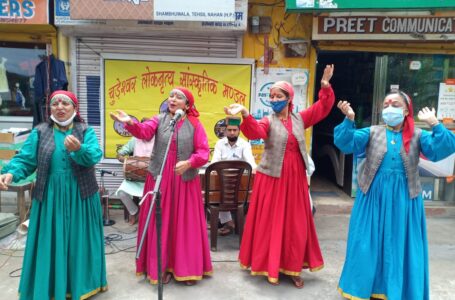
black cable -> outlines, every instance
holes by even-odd
[[[284,4],[284,0],[279,0],[273,3],[254,2],[249,2],[248,4],[252,6],[264,6],[269,7],[278,6],[278,4]],[[284,5],[283,6],[284,8]]]
[[[132,249],[136,247],[136,245],[125,248],[120,248],[115,242],[125,241],[135,239],[137,238],[137,235],[136,235],[132,237],[126,238],[121,234],[116,233],[112,233],[105,236],[104,237],[104,242],[105,246],[109,246],[114,249],[114,250],[110,252],[106,252],[105,255],[109,255],[116,254],[120,252],[135,252],[135,250],[133,251],[129,251],[129,249]]]
[[[100,57],[102,57],[101,53],[99,52],[98,52],[89,46],[80,38],[79,38],[76,40],[80,43],[81,43],[89,49]]]
[[[14,273],[22,270],[22,268],[17,268],[19,269],[16,269],[10,272],[9,275],[9,276],[13,278],[18,277],[22,276],[20,275],[22,274],[17,275],[13,275]]]

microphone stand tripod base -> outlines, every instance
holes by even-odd
[[[103,220],[103,225],[106,226],[111,226],[115,224],[115,221],[114,220],[104,219]]]

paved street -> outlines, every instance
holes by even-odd
[[[327,214],[317,212],[316,221],[320,242],[325,262],[325,268],[318,272],[312,273],[304,271],[305,288],[299,290],[294,288],[288,278],[283,278],[279,286],[273,286],[267,283],[265,277],[252,277],[245,271],[241,270],[236,260],[238,252],[238,236],[234,235],[218,238],[218,252],[212,252],[212,257],[214,268],[214,276],[199,282],[196,286],[188,287],[183,284],[173,281],[169,284],[164,286],[164,299],[321,299],[342,299],[336,291],[337,283],[341,270],[345,252],[347,230],[349,219],[349,214]],[[135,246],[135,228],[123,222],[121,210],[114,210],[112,214],[117,223],[114,227],[107,227],[105,234],[115,238],[123,238],[124,241],[114,241],[112,246],[106,246],[106,253],[116,253],[107,255],[107,263],[109,290],[92,298],[97,300],[118,299],[157,299],[157,289],[139,277],[135,277],[134,262],[134,252],[118,252],[118,249],[124,249]],[[449,217],[429,217],[428,222],[428,233],[430,245],[430,267],[431,299],[436,300],[452,299],[455,289],[455,218]],[[9,273],[21,267],[23,251],[14,252],[2,250],[0,258],[0,299],[16,299],[19,277],[10,277]],[[0,244],[1,248],[5,247],[5,239]],[[12,258],[5,254],[13,254]],[[319,202],[316,196],[315,203]]]

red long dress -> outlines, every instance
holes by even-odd
[[[258,171],[256,175],[239,254],[239,260],[242,268],[251,268],[251,275],[267,275],[269,282],[278,282],[280,272],[288,275],[299,276],[303,268],[309,268],[311,272],[321,269],[324,263],[320,249],[311,210],[309,198],[305,164],[300,152],[296,138],[292,135],[292,126],[291,117],[286,121],[282,121],[289,133],[283,163],[281,176],[278,178],[267,175]],[[299,112],[302,117],[305,128],[310,127],[321,120],[329,114],[335,98],[332,87],[320,89],[318,101],[305,111]],[[244,119],[241,125],[241,132],[250,139],[266,139],[269,126],[267,117],[257,122],[251,115]]]

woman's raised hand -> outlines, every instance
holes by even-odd
[[[349,102],[344,100],[340,100],[337,105],[337,106],[344,115],[346,115],[346,117],[352,121],[354,121],[355,115],[355,113],[351,106]]]
[[[332,78],[334,71],[334,65],[332,64],[330,65],[326,65],[326,67],[325,67],[321,81],[321,86],[324,87],[328,87],[329,85],[330,79]]]
[[[248,117],[249,113],[248,111],[243,105],[239,104],[232,104],[224,108],[224,112],[225,110],[226,115],[235,115],[239,113],[240,112],[244,118],[247,117]]]
[[[111,120],[112,118],[115,122],[116,121],[123,123],[126,123],[130,125],[134,124],[130,116],[123,111],[121,110],[116,110],[116,112],[111,112],[110,114]]]
[[[434,108],[430,109],[428,107],[424,107],[418,112],[418,116],[419,120],[424,122],[428,124],[428,125],[432,127],[438,124],[439,122],[436,116],[436,112]]]

